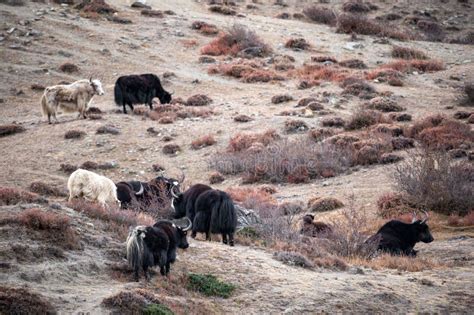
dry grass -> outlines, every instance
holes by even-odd
[[[247,62],[237,61],[237,62],[226,64],[221,64],[217,66],[213,66],[209,68],[208,73],[211,74],[220,74],[240,79],[244,82],[248,83],[265,82],[277,81],[281,81],[286,79],[284,76],[279,74],[274,71],[266,69],[262,69],[262,65],[252,62]]]
[[[390,69],[405,73],[417,71],[424,72],[434,72],[444,70],[445,66],[443,62],[439,60],[422,60],[414,59],[412,60],[403,60],[395,61],[385,65],[381,66],[381,68],[386,69]]]
[[[353,69],[366,69],[367,67],[367,66],[362,60],[358,59],[350,59],[346,60],[343,60],[338,63],[340,66]]]
[[[392,219],[399,218],[401,215],[413,213],[416,209],[413,204],[412,204],[405,198],[401,194],[392,192],[381,195],[377,201],[377,207],[378,215],[386,219]]]
[[[345,130],[356,130],[369,127],[377,124],[386,123],[390,121],[380,113],[375,111],[360,109],[350,116],[345,126]]]
[[[113,310],[117,313],[126,314],[155,314],[170,315],[174,314],[169,308],[161,303],[161,298],[150,290],[142,289],[134,289],[132,290],[122,291],[103,300],[102,305]]]
[[[167,144],[163,146],[162,151],[164,154],[169,155],[174,155],[181,151],[181,147],[179,145],[175,144]]]
[[[237,14],[237,11],[234,10],[228,6],[216,5],[213,5],[209,6],[209,11],[216,13],[232,16]]]
[[[384,112],[400,112],[406,110],[403,106],[399,105],[393,100],[389,98],[383,97],[376,97],[372,99],[371,99],[367,105],[365,107],[369,109],[378,110]]]
[[[375,270],[392,269],[400,271],[415,272],[419,272],[425,270],[431,270],[437,268],[444,267],[441,263],[429,258],[419,257],[394,256],[387,254],[382,254],[373,259],[351,259],[350,262],[356,265],[360,265],[365,266],[371,268]]]
[[[460,216],[455,214],[453,214],[449,216],[447,224],[450,226],[461,227],[469,227],[474,226],[474,210],[470,210],[469,213],[464,216]]]
[[[342,95],[352,95],[357,96],[361,98],[371,98],[376,95],[376,91],[374,87],[366,81],[360,78],[352,77],[345,77],[339,85],[343,88]]]
[[[229,144],[227,150],[229,152],[237,152],[244,151],[250,148],[255,145],[267,146],[272,143],[276,140],[281,139],[275,129],[270,129],[262,133],[252,133],[254,134],[247,133],[239,133],[235,135],[230,139]]]
[[[225,179],[225,178],[221,173],[217,172],[212,172],[209,176],[209,182],[211,185],[214,184],[222,183]]]
[[[4,187],[0,187],[0,205],[11,205],[21,203],[44,203],[45,199],[40,196],[36,194],[16,188]]]
[[[393,45],[391,54],[393,58],[410,60],[413,59],[418,59],[422,60],[429,59],[427,55],[423,52],[420,50],[415,49],[407,47],[398,46],[394,46]]]
[[[211,98],[206,95],[201,94],[197,94],[192,96],[191,96],[187,99],[186,104],[188,106],[205,106],[210,104],[214,101]]]
[[[23,127],[19,125],[15,124],[8,124],[6,125],[0,125],[0,137],[2,137],[15,134],[17,133],[24,132],[26,129]]]
[[[333,127],[337,128],[344,127],[346,123],[347,122],[343,119],[339,117],[326,117],[328,118],[324,118],[321,122],[322,126],[327,127]]]
[[[66,192],[51,185],[40,181],[36,181],[31,183],[29,189],[31,192],[47,196],[64,197],[68,196]]]
[[[278,94],[280,95],[276,95],[271,98],[271,102],[274,104],[278,104],[291,101],[293,100],[293,97],[291,95],[287,94]]]
[[[239,122],[244,123],[249,122],[253,120],[254,119],[249,116],[244,114],[240,114],[238,115],[233,118],[235,122]]]
[[[254,188],[248,187],[230,187],[225,190],[231,197],[234,202],[241,204],[244,208],[251,209],[255,210],[259,212],[265,213],[273,211],[277,209],[278,205],[277,201],[268,190],[263,187]]]
[[[335,32],[342,33],[351,34],[353,33],[365,35],[373,35],[381,37],[387,37],[396,39],[404,41],[405,40],[411,39],[411,37],[407,31],[398,30],[396,27],[379,23],[364,16],[352,14],[343,14],[338,17],[337,23],[338,21],[337,31]]]
[[[308,199],[307,207],[307,211],[312,212],[323,212],[330,211],[344,207],[344,203],[337,199],[332,197],[316,197],[309,200]]]
[[[191,143],[191,148],[195,150],[201,149],[205,147],[211,146],[217,143],[217,142],[213,136],[211,135],[205,135],[207,136],[203,136],[195,140]]]
[[[337,15],[335,11],[327,8],[322,8],[317,5],[313,5],[306,7],[303,11],[304,15],[309,19],[314,22],[329,25],[335,25],[337,22]]]
[[[74,130],[70,130],[66,132],[64,136],[65,139],[79,139],[83,138],[86,134],[84,131]]]
[[[30,208],[20,213],[17,218],[18,222],[19,223],[33,229],[42,230],[55,230],[64,232],[70,228],[70,220],[68,216],[57,214],[53,212],[49,212],[36,208]]]
[[[288,119],[290,120],[286,120],[285,123],[284,129],[286,133],[290,134],[291,133],[304,132],[308,130],[309,128],[305,121],[301,120]]]
[[[236,24],[229,29],[228,32],[224,33],[201,49],[201,54],[214,56],[227,55],[237,56],[240,52],[247,51],[246,53],[253,52],[253,57],[260,57],[268,55],[272,51],[270,47],[261,40],[256,33],[240,25]]]
[[[79,72],[79,67],[73,63],[67,62],[60,65],[59,70],[62,72],[68,73],[72,73]]]
[[[338,82],[342,81],[347,78],[351,74],[347,70],[339,68],[335,66],[313,65],[304,65],[304,66],[294,71],[293,72],[295,76],[299,78],[310,82],[313,81],[333,81]]]
[[[316,129],[311,129],[308,134],[310,138],[311,139],[317,142],[321,141],[334,135],[335,135],[335,133],[332,129],[324,128],[320,128]]]
[[[293,39],[289,39],[285,44],[285,47],[288,48],[295,50],[307,50],[311,48],[311,45],[303,38],[291,38]]]
[[[5,314],[56,314],[56,311],[52,304],[44,297],[25,288],[13,288],[2,285],[0,288],[0,313]]]
[[[292,266],[296,266],[305,268],[309,269],[313,269],[314,268],[314,264],[305,256],[300,253],[296,252],[281,251],[273,253],[273,258],[284,263],[285,264]]]

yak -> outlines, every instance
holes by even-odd
[[[332,230],[331,226],[325,223],[318,221],[314,222],[314,215],[310,214],[306,214],[302,219],[303,223],[301,228],[300,233],[306,236],[315,237],[317,237],[321,235],[327,234],[332,232]]]
[[[152,101],[155,97],[159,98],[161,104],[166,104],[171,102],[172,94],[164,90],[158,77],[154,74],[143,74],[139,75],[132,75],[122,76],[117,79],[114,89],[115,100],[116,106],[123,106],[123,113],[127,115],[126,105],[128,105],[133,112],[133,104],[145,104],[149,105],[150,109],[153,109]]]
[[[68,85],[58,85],[46,87],[40,101],[42,110],[44,116],[47,116],[49,125],[51,122],[51,118],[52,116],[57,124],[56,113],[59,107],[67,112],[79,112],[78,119],[82,116],[85,120],[88,106],[94,95],[104,95],[104,93],[101,82],[97,79],[80,80]]]
[[[376,234],[369,238],[368,242],[378,242],[378,250],[396,255],[416,256],[417,252],[414,247],[417,242],[431,243],[434,239],[430,232],[429,228],[426,222],[428,219],[428,215],[425,211],[425,218],[419,221],[414,213],[412,223],[406,223],[396,220],[392,220],[383,225]]]
[[[158,176],[149,182],[133,181],[124,182],[124,181],[117,183],[117,195],[122,204],[123,209],[131,206],[134,201],[144,205],[149,204],[154,200],[158,200],[160,203],[164,203],[167,199],[177,198],[180,191],[180,181],[173,178],[169,178],[162,176]]]
[[[117,188],[113,181],[108,178],[87,170],[82,169],[78,169],[71,174],[68,180],[67,186],[69,191],[69,201],[76,197],[81,197],[91,201],[96,201],[104,206],[108,203],[114,203],[120,206],[120,202],[117,197]]]
[[[160,274],[163,276],[168,275],[170,271],[170,265],[175,262],[177,248],[185,249],[189,247],[187,240],[187,232],[192,225],[189,219],[185,218],[184,220],[178,221],[174,221],[162,220],[157,222],[152,226],[137,226],[129,233],[126,244],[127,259],[134,272],[134,277],[135,281],[139,281],[139,276],[140,268],[142,269],[146,280],[149,280],[148,269],[156,265],[160,266]]]
[[[222,234],[222,240],[224,244],[228,244],[234,247],[234,235],[237,224],[237,216],[232,199],[228,194],[222,191],[212,189],[211,187],[203,184],[195,184],[182,194],[179,194],[177,198],[173,200],[173,204],[175,211],[175,218],[180,218],[186,216],[193,222],[193,227],[191,236],[195,238],[198,232],[206,234],[206,240],[210,240],[210,234]]]

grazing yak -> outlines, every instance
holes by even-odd
[[[327,224],[318,221],[314,222],[314,215],[310,214],[308,214],[303,217],[302,221],[303,221],[302,227],[300,231],[300,234],[311,237],[317,237],[322,235],[327,234],[332,232],[332,227]]]
[[[54,119],[57,123],[56,113],[59,107],[67,112],[79,112],[78,118],[82,117],[86,118],[85,112],[86,113],[88,106],[94,95],[104,95],[101,82],[97,79],[80,80],[68,85],[57,85],[48,87],[45,89],[41,99],[41,104],[43,115],[48,117],[48,123],[51,124],[51,115]]]
[[[196,184],[190,188],[183,194],[179,194],[177,198],[173,200],[176,218],[186,216],[193,222],[192,235],[193,239],[198,232],[206,234],[206,240],[210,240],[210,234],[222,234],[222,240],[224,244],[228,244],[234,247],[234,235],[237,225],[237,216],[232,199],[228,194],[222,191],[213,189],[209,186],[201,184]]]
[[[130,207],[135,202],[145,205],[149,204],[153,201],[157,200],[160,204],[164,204],[168,199],[177,198],[180,191],[180,181],[162,176],[158,176],[149,182],[134,181],[120,182],[116,184],[118,198],[121,202],[123,208]]]
[[[161,104],[166,104],[171,102],[172,94],[164,90],[158,77],[153,74],[142,74],[140,75],[134,75],[122,76],[117,79],[114,90],[115,94],[115,102],[117,106],[122,106],[124,115],[127,113],[126,106],[127,104],[133,112],[133,104],[148,104],[151,110],[153,108],[152,101],[155,97],[159,98]]]
[[[109,203],[114,203],[120,206],[120,202],[117,198],[117,189],[113,181],[105,177],[83,169],[78,169],[69,176],[67,185],[69,192],[69,201],[76,197],[84,198],[90,201],[96,201],[105,206]]]
[[[189,247],[187,240],[187,232],[191,227],[191,223],[189,219],[185,218],[184,220],[176,221],[169,221],[165,220],[159,221],[152,226],[136,226],[129,234],[126,243],[127,260],[134,271],[135,281],[139,281],[139,274],[140,268],[143,269],[145,279],[149,280],[148,272],[148,268],[158,265],[160,268],[160,273],[164,276],[168,274],[170,270],[170,266],[176,259],[176,252],[177,248],[185,249]]]
[[[369,239],[368,242],[378,242],[378,249],[381,251],[396,255],[416,256],[417,252],[414,247],[417,242],[431,243],[434,240],[426,223],[428,216],[425,211],[425,218],[419,221],[414,213],[412,223],[410,224],[395,220],[391,220],[381,227],[378,232]]]

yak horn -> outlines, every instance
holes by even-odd
[[[182,230],[184,231],[188,231],[192,227],[192,223],[190,219],[188,217],[184,217],[184,218],[176,220],[171,221]]]
[[[176,186],[174,185],[173,185],[170,190],[170,192],[173,198],[179,198],[179,197],[174,191],[174,190]]]
[[[182,169],[180,169],[181,173],[181,176],[178,180],[178,181],[181,185],[184,181],[185,179],[185,174]]]
[[[423,219],[421,223],[425,223],[429,218],[429,216],[427,212],[428,211],[423,210],[424,215],[425,213],[425,218]]]
[[[135,193],[135,195],[139,195],[143,194],[144,190],[143,184],[141,182],[140,184],[140,190],[139,191]]]
[[[417,220],[416,212],[414,210],[413,214],[412,223],[416,222]]]

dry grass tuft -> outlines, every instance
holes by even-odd
[[[244,82],[249,83],[264,82],[277,81],[281,81],[286,79],[285,77],[271,70],[262,69],[262,65],[252,62],[245,62],[239,61],[237,62],[210,67],[208,71],[209,74],[220,74],[240,79]]]
[[[340,85],[343,89],[342,95],[346,95],[348,94],[352,95],[357,96],[361,98],[371,98],[376,95],[376,91],[374,87],[363,79],[352,77],[346,77],[341,83]]]
[[[206,35],[216,35],[220,32],[219,31],[216,25],[207,23],[202,21],[196,21],[192,23],[191,28],[199,31],[201,34]]]
[[[234,119],[235,122],[239,122],[244,123],[249,122],[253,120],[254,119],[249,116],[244,114],[242,114],[235,116]]]
[[[312,212],[323,212],[330,211],[344,207],[344,203],[337,199],[332,197],[316,197],[310,199],[307,204],[307,211]]]
[[[230,187],[225,190],[231,197],[234,202],[241,204],[244,208],[251,209],[261,212],[267,212],[275,210],[278,206],[277,201],[272,195],[273,192],[268,190],[265,185],[257,188],[245,187]]]
[[[209,182],[211,185],[214,184],[222,183],[225,179],[225,178],[221,173],[217,172],[212,172],[209,176]]]
[[[296,266],[305,268],[310,269],[314,268],[314,264],[305,256],[300,253],[296,252],[281,251],[273,253],[273,258],[286,264],[292,266]]]
[[[11,205],[21,203],[44,203],[46,200],[40,196],[34,193],[15,188],[5,187],[0,187],[0,205]]]
[[[169,155],[175,155],[179,152],[181,151],[181,147],[179,145],[175,144],[167,144],[163,146],[162,151],[164,154]]]
[[[322,120],[322,126],[327,127],[333,127],[337,128],[344,127],[346,123],[347,122],[343,119],[339,117],[327,117]]]
[[[424,72],[434,72],[444,70],[445,66],[443,62],[438,60],[423,60],[413,59],[411,60],[403,60],[395,61],[385,65],[381,66],[381,68],[386,69],[390,69],[405,73],[417,71]]]
[[[320,128],[316,129],[311,129],[308,134],[310,138],[311,139],[317,142],[319,142],[334,135],[335,135],[335,133],[332,129],[324,128]]]
[[[437,268],[442,267],[442,264],[434,260],[428,258],[420,257],[394,256],[387,254],[382,254],[371,260],[359,260],[355,259],[351,261],[358,265],[363,265],[371,268],[376,270],[387,269],[394,269],[399,271],[418,272],[425,270],[431,270]]]
[[[239,133],[235,135],[230,139],[227,151],[232,152],[237,152],[244,151],[250,148],[256,144],[260,144],[263,146],[267,146],[272,143],[276,140],[280,139],[280,137],[274,128],[261,133],[257,133],[249,134]]]
[[[378,23],[377,21],[369,19],[364,16],[352,14],[343,14],[338,17],[338,26],[336,32],[340,33],[351,34],[355,33],[365,35],[373,35],[381,37],[387,37],[396,39],[404,41],[405,40],[411,39],[411,37],[407,31],[402,31],[397,29],[393,26]]]
[[[304,132],[308,130],[309,128],[309,126],[302,120],[296,120],[290,119],[285,121],[285,125],[284,129],[286,133],[291,133]]]
[[[31,192],[33,192],[42,195],[59,197],[63,197],[68,196],[66,192],[57,188],[53,186],[40,181],[36,181],[31,183],[29,188]]]
[[[369,127],[376,124],[389,122],[381,113],[374,111],[360,109],[354,113],[349,119],[345,126],[345,130],[356,130]]]
[[[358,59],[347,59],[349,60],[344,60],[339,62],[338,64],[343,67],[354,69],[366,69],[367,67],[367,66],[362,60]]]
[[[149,290],[143,289],[134,289],[132,290],[122,291],[103,300],[101,305],[112,309],[119,313],[126,314],[155,314],[170,315],[174,314],[169,308],[161,303],[159,297]]]
[[[469,227],[474,226],[474,210],[470,211],[469,212],[469,213],[464,216],[463,217],[455,214],[450,215],[447,222],[449,226],[462,227]]]
[[[271,102],[274,104],[278,104],[291,101],[293,100],[293,97],[291,95],[287,94],[278,94],[280,95],[276,95],[271,98]]]
[[[400,112],[406,110],[403,106],[399,105],[393,100],[389,98],[383,97],[376,97],[369,101],[369,102],[366,106],[366,108],[370,109],[377,110],[384,112]]]
[[[0,288],[0,313],[5,314],[55,314],[57,312],[51,303],[44,297],[25,288],[13,288],[2,285]]]
[[[418,59],[422,60],[429,59],[427,55],[423,52],[419,50],[407,47],[398,46],[394,46],[393,45],[391,54],[393,58],[404,59],[409,60],[414,59]]]
[[[79,139],[83,138],[86,134],[84,131],[74,130],[70,130],[66,132],[64,136],[65,139]]]
[[[248,55],[252,55],[254,57],[261,57],[266,56],[272,51],[270,47],[261,40],[256,33],[240,25],[236,24],[230,28],[227,33],[224,33],[220,36],[201,49],[201,54],[214,56],[227,55],[238,56],[236,55],[242,52]]]
[[[19,125],[15,124],[8,124],[6,125],[0,125],[0,137],[2,137],[15,134],[17,133],[24,132],[26,129],[23,127]]]
[[[289,39],[285,44],[285,47],[288,48],[295,50],[306,50],[311,48],[311,45],[303,38],[291,38],[293,39]]]
[[[211,98],[206,95],[201,94],[197,94],[192,96],[191,96],[187,99],[186,104],[188,106],[205,106],[210,104],[214,101]]]
[[[67,62],[60,65],[59,70],[62,72],[68,73],[72,73],[79,72],[79,67],[73,63]]]
[[[117,12],[117,10],[116,10],[106,3],[105,0],[81,0],[78,5],[75,6],[75,9],[77,9],[81,11],[81,13],[85,14],[86,18],[89,14],[92,18],[93,17],[98,14],[107,15],[109,15]]]
[[[210,6],[209,7],[209,11],[216,13],[232,16],[237,14],[237,11],[227,6],[217,5],[212,5]]]
[[[191,144],[191,148],[195,150],[201,149],[205,147],[211,146],[217,143],[217,142],[213,136],[211,135],[207,135],[194,140]]]
[[[19,223],[33,229],[40,230],[55,230],[64,232],[70,228],[70,220],[68,216],[57,214],[53,212],[49,212],[36,208],[30,208],[20,213],[17,218],[18,222]]]
[[[329,25],[335,25],[337,22],[337,15],[335,11],[327,8],[322,8],[317,5],[313,5],[306,7],[303,11],[304,15],[309,19],[314,22]]]
[[[377,207],[378,215],[386,219],[395,219],[400,217],[401,215],[413,213],[416,209],[413,204],[410,203],[402,194],[390,192],[385,194],[381,195],[377,201]]]
[[[294,74],[298,77],[309,82],[326,81],[332,81],[339,82],[345,80],[349,76],[349,72],[347,70],[341,69],[335,66],[314,65],[308,65],[308,64],[294,71]]]

